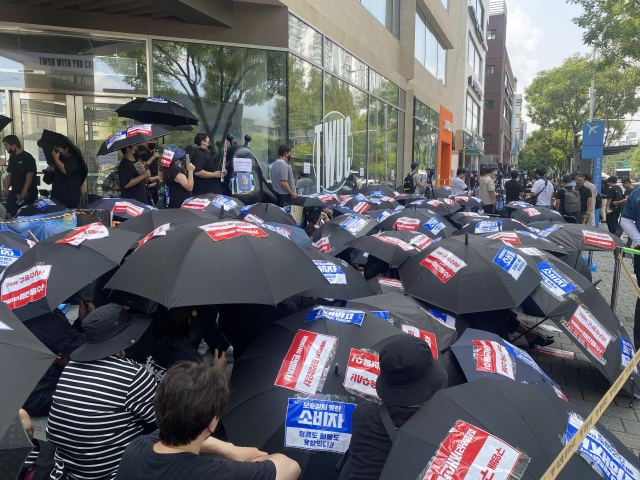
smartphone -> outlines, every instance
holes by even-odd
[[[185,166],[188,170],[188,168],[190,164],[190,158],[189,154],[185,154]]]

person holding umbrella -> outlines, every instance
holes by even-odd
[[[47,170],[53,172],[53,179],[51,191],[51,197],[62,203],[68,208],[78,208],[80,202],[81,188],[84,180],[83,176],[82,161],[74,155],[74,151],[66,141],[60,139],[54,142],[52,156],[55,165],[49,165]]]
[[[216,168],[216,164],[209,150],[211,144],[209,136],[205,133],[199,133],[195,136],[191,162],[195,167],[194,173],[195,177],[194,179],[193,196],[208,194],[222,194],[222,182],[219,180],[221,176],[221,170]]]
[[[185,200],[193,196],[194,182],[194,173],[196,166],[191,162],[187,168],[183,160],[186,152],[175,145],[171,144],[164,148],[174,152],[170,165],[162,165],[165,167],[162,172],[163,181],[165,185],[168,208],[181,208]]]
[[[149,140],[138,146],[138,152],[141,160],[150,171],[150,175],[147,186],[149,195],[150,195],[152,204],[155,208],[159,199],[159,189],[161,178],[159,171],[158,159],[159,155],[156,148],[157,146],[157,139]]]
[[[21,206],[32,204],[37,200],[38,194],[36,183],[33,181],[37,171],[36,162],[32,155],[21,148],[21,143],[17,136],[13,135],[8,135],[3,138],[4,149],[10,154],[8,163],[6,187],[2,193],[3,197],[7,197],[7,218],[11,218],[15,217],[18,210]]]
[[[141,174],[137,167],[139,156],[137,149],[135,145],[131,145],[121,149],[123,156],[118,167],[118,171],[121,195],[122,199],[133,199],[145,204],[149,204],[149,197],[147,193],[146,183],[151,176],[150,169],[145,169]]]

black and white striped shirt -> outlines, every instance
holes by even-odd
[[[47,439],[56,445],[56,467],[64,465],[70,478],[76,480],[110,479],[115,477],[120,459],[127,445],[143,432],[143,424],[155,422],[153,403],[156,381],[141,365],[131,360],[115,356],[111,356],[104,359],[87,363],[71,362],[65,367],[54,394],[47,427]]]

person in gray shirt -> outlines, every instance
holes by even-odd
[[[296,188],[291,166],[288,164],[291,156],[291,147],[287,145],[281,145],[278,152],[279,156],[278,160],[271,165],[271,181],[272,187],[278,196],[278,205],[283,208],[285,202],[289,202],[297,197]]]
[[[466,169],[462,167],[457,169],[456,173],[456,177],[453,178],[451,184],[451,195],[463,195],[467,193],[468,188],[465,182],[464,183],[464,178],[466,174]]]
[[[296,183],[295,187],[298,195],[307,195],[311,194],[312,180],[308,178],[308,174],[301,172],[299,174],[299,179]]]

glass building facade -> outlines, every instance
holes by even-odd
[[[439,113],[432,109],[416,98],[414,100],[414,124],[413,147],[413,163],[418,163],[421,171],[431,170],[436,172],[438,163],[439,122]]]

